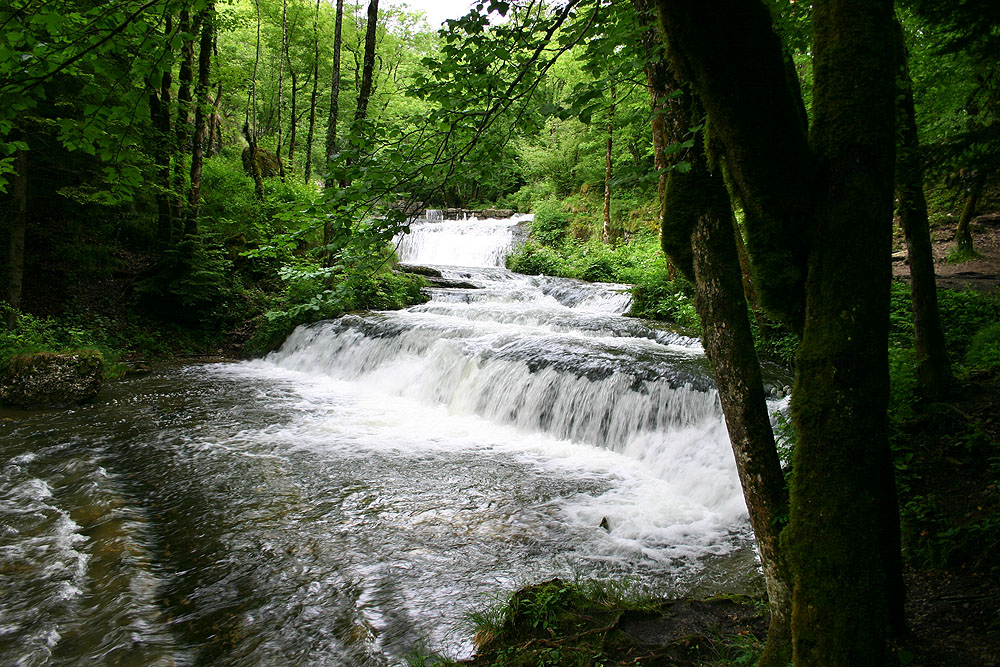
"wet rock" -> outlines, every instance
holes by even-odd
[[[441,277],[427,276],[427,279],[431,286],[435,287],[459,289],[481,289],[481,286],[468,281],[457,279],[447,278]]]
[[[103,379],[103,358],[97,350],[84,350],[67,353],[37,353],[21,355],[12,358],[0,377],[0,400],[9,405],[21,407],[66,407],[92,400],[100,391]]]
[[[398,270],[405,273],[409,273],[432,277],[441,277],[442,275],[440,270],[425,266],[404,263],[400,263],[396,266]]]

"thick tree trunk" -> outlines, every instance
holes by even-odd
[[[902,26],[896,21],[897,55],[900,65],[900,88],[897,99],[897,133],[899,144],[896,166],[896,185],[900,223],[905,234],[912,289],[912,305],[919,381],[924,394],[934,398],[940,398],[946,395],[953,381],[938,305],[936,281],[930,236],[926,201],[923,188],[923,172],[915,114],[912,83],[906,62],[906,53]]]
[[[795,665],[842,666],[886,664],[888,636],[893,619],[902,617],[902,588],[898,512],[887,433],[888,375],[888,323],[895,131],[895,76],[892,0],[829,0],[814,3],[814,122],[810,139],[820,167],[812,234],[816,240],[809,255],[805,326],[797,357],[797,375],[792,398],[792,413],[797,435],[786,555],[794,576],[793,645]]]
[[[319,43],[318,20],[321,0],[317,0],[316,11],[314,18],[314,59],[312,76],[313,84],[310,99],[309,119],[306,146],[306,157],[304,171],[304,181],[309,183],[312,173],[312,153],[315,125],[319,79]]]
[[[207,5],[201,16],[202,31],[199,56],[198,79],[196,89],[195,127],[193,135],[188,208],[184,232],[184,236],[195,236],[198,232],[198,219],[200,210],[202,187],[202,175],[206,126],[206,113],[209,101],[209,80],[211,73],[212,46],[214,38],[214,0],[209,0]]]
[[[608,112],[607,132],[605,156],[605,166],[603,224],[602,240],[604,244],[609,244],[611,240],[611,218],[610,214],[611,196],[612,161],[613,135],[614,127],[613,123],[615,108],[615,89],[612,85],[610,92],[612,98]]]
[[[657,0],[671,55],[705,106],[713,138],[721,142],[735,191],[744,205],[749,247],[760,293],[771,310],[803,328],[793,400],[793,420],[797,435],[789,524],[780,540],[793,581],[792,638],[794,664],[833,666],[885,664],[889,626],[901,607],[898,518],[886,427],[889,254],[891,231],[895,80],[891,2],[887,0],[817,0],[814,4],[814,126],[811,138],[805,131],[800,100],[788,77],[780,43],[766,7],[754,0]]]
[[[756,0],[656,0],[666,34],[668,51],[679,78],[692,84],[725,148],[729,176],[744,208],[748,250],[754,259],[755,282],[765,309],[795,328],[801,328],[804,309],[804,287],[808,240],[801,225],[812,204],[811,192],[802,185],[809,182],[814,165],[809,149],[800,95],[790,84],[781,41],[772,28],[772,18],[767,6]]]
[[[6,327],[11,330],[17,327],[23,287],[23,273],[25,250],[25,240],[27,221],[27,201],[28,159],[26,150],[18,149],[15,154],[14,168],[15,172],[12,194],[17,210],[10,227],[6,300],[11,309],[6,318]]]
[[[335,187],[336,183],[329,171],[329,166],[333,161],[337,148],[337,127],[339,112],[339,96],[341,84],[342,23],[343,19],[343,0],[337,0],[336,7],[332,79],[331,90],[331,101],[327,126],[327,133],[325,145],[325,167],[326,175],[324,184],[327,189]],[[328,224],[324,230],[324,245],[328,244],[331,230]]]

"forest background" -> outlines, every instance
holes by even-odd
[[[687,154],[703,141],[698,117],[671,144],[656,143],[652,129],[660,111],[651,95],[650,65],[664,58],[642,2],[488,3],[434,31],[415,12],[365,3],[288,0],[131,0],[113,3],[19,1],[0,8],[0,48],[0,196],[6,329],[0,336],[0,357],[38,349],[99,348],[115,376],[154,358],[183,355],[255,356],[275,347],[297,325],[356,309],[401,307],[420,300],[421,278],[396,271],[392,241],[419,208],[504,208],[535,213],[531,237],[508,261],[513,270],[635,284],[635,314],[698,330],[694,283],[664,257],[659,232],[667,177],[692,170]],[[951,262],[976,259],[975,230],[988,230],[1000,198],[1000,82],[996,8],[984,1],[963,12],[916,0],[896,6],[906,45],[909,82],[900,76],[900,97],[912,94],[917,139],[910,144],[923,175],[932,229],[954,231]],[[962,461],[985,458],[993,495],[957,528],[925,500],[903,508],[908,558],[941,567],[967,560],[989,535],[985,564],[997,563],[996,454],[987,425],[949,434],[964,447]],[[995,291],[939,290],[948,356],[959,379],[994,382],[1000,359],[1000,306]],[[891,415],[902,430],[925,410],[908,282],[893,282],[890,316]],[[811,16],[805,3],[772,0],[773,21],[797,73],[806,110],[812,109]],[[792,365],[799,334],[750,299],[757,354]],[[912,484],[913,446],[897,442],[897,484]]]

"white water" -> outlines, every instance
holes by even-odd
[[[418,644],[458,657],[470,655],[472,631],[465,616],[519,586],[553,576],[614,578],[661,595],[749,590],[756,569],[743,503],[724,426],[698,341],[621,315],[630,302],[627,287],[516,275],[498,267],[515,234],[515,220],[420,223],[402,244],[410,263],[438,261],[445,243],[449,262],[481,267],[438,266],[444,276],[474,283],[481,289],[432,289],[432,301],[404,311],[355,315],[298,329],[278,352],[255,362],[185,367],[114,385],[93,406],[0,424],[0,536],[0,653],[14,663],[397,665]]]

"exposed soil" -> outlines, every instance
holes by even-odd
[[[981,257],[960,263],[949,263],[946,259],[954,247],[954,236],[957,222],[949,222],[938,225],[931,229],[932,244],[938,287],[952,289],[974,289],[980,291],[994,293],[1000,292],[1000,213],[992,213],[979,216],[970,222],[970,228],[973,238],[975,250]],[[893,266],[893,275],[909,280],[910,269],[905,259],[905,245],[900,231],[897,235]]]

